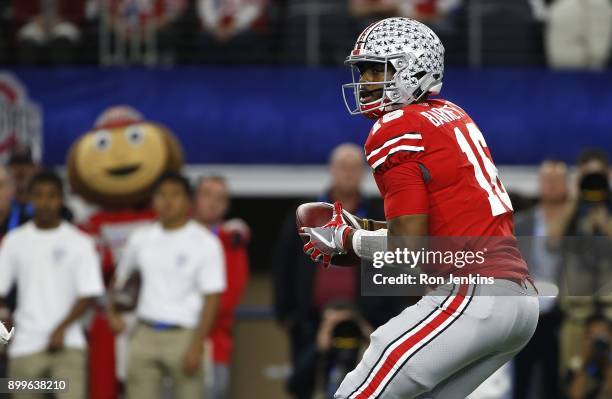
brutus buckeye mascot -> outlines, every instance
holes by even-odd
[[[154,217],[153,212],[148,208],[152,187],[158,177],[167,171],[179,171],[183,162],[182,149],[172,133],[162,125],[146,121],[138,111],[126,106],[115,106],[104,111],[91,130],[79,137],[70,150],[67,162],[68,177],[73,191],[98,209],[88,219],[82,227],[96,238],[101,255],[105,280],[108,284],[127,238],[134,229],[151,222]],[[93,319],[90,332],[89,374],[90,378],[90,398],[99,399],[117,398],[119,390],[116,375],[121,379],[125,372],[125,351],[123,347],[127,341],[126,337],[119,337],[116,341],[101,305]]]

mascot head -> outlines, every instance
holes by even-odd
[[[139,112],[127,106],[116,106],[108,109],[98,118],[93,129],[81,136],[72,146],[69,152],[67,163],[68,176],[73,190],[90,202],[106,207],[130,207],[142,205],[148,201],[151,189],[157,178],[166,171],[179,171],[183,162],[182,150],[174,135],[164,126],[144,120]]]

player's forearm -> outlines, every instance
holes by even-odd
[[[396,249],[413,248],[419,248],[425,245],[423,241],[427,235],[428,229],[428,216],[418,214],[402,216],[392,219],[388,222],[374,222],[373,226],[383,226],[385,227],[373,230],[365,229],[354,230],[350,232],[346,242],[347,250],[363,259],[372,259],[375,252],[388,251],[395,251]],[[368,219],[359,220],[363,226],[369,227],[369,223],[363,221]]]
[[[363,229],[359,229],[357,230],[352,230],[349,234],[346,241],[346,249],[349,253],[353,253],[363,259],[373,259],[374,254],[375,252],[384,251],[387,249],[387,229],[379,229],[375,231],[370,231]]]
[[[387,221],[376,221],[371,219],[361,218],[354,216],[360,226],[362,231],[354,230],[350,231],[346,241],[345,248],[346,252],[350,254],[354,254],[363,259],[371,259],[370,255],[359,250],[361,246],[361,238],[365,235],[371,235],[363,232],[373,232],[387,228]],[[383,243],[381,245],[380,251],[385,250]]]
[[[58,327],[65,328],[84,315],[95,303],[95,298],[91,297],[85,297],[79,299],[73,306],[71,310],[64,320],[60,324]]]
[[[391,219],[388,224],[388,234],[391,238],[387,240],[387,250],[391,252],[398,250],[403,251],[406,249],[413,251],[427,246],[428,222],[428,215],[416,214],[401,216]]]
[[[194,344],[201,343],[209,334],[211,330],[217,314],[219,307],[220,298],[220,294],[210,294],[205,296],[204,305],[201,314],[199,322],[194,332],[193,342]]]

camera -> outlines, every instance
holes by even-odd
[[[347,373],[355,368],[358,362],[361,348],[365,341],[358,319],[352,318],[338,323],[333,330],[332,335],[332,346],[328,354],[327,363],[327,381],[325,382],[326,390],[331,397],[333,397],[333,393],[337,390]]]
[[[596,216],[601,220],[602,213],[604,215],[612,213],[612,204],[610,190],[610,186],[607,175],[601,172],[588,173],[581,177],[579,183],[578,202],[575,210],[566,228],[565,235],[570,236],[579,236],[588,237],[602,235],[601,227],[592,224],[593,217]],[[580,244],[578,249],[585,249],[581,247],[589,243],[580,242],[573,245]]]
[[[590,173],[585,175],[580,179],[579,186],[579,197],[581,204],[586,206],[595,205],[608,205],[610,198],[610,187],[608,177],[602,173]]]

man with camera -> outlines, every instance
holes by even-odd
[[[584,150],[577,160],[577,199],[572,203],[563,217],[559,218],[556,228],[550,235],[561,239],[558,243],[562,254],[562,295],[561,306],[564,313],[564,320],[561,332],[561,356],[563,368],[566,370],[571,360],[581,354],[580,342],[585,330],[585,320],[595,312],[596,303],[603,316],[612,321],[612,303],[606,283],[612,280],[612,196],[610,192],[608,157],[605,152],[594,149]]]
[[[567,381],[567,396],[571,399],[603,399],[612,397],[612,364],[610,360],[610,342],[612,329],[609,321],[604,317],[598,314],[595,314],[587,319],[585,336],[581,343],[583,347],[583,353],[581,357],[573,359]]]
[[[584,151],[578,158],[577,162],[578,184],[578,200],[574,207],[572,216],[566,226],[565,235],[587,235],[612,237],[612,203],[610,194],[609,175],[609,161],[605,152],[594,149]]]

